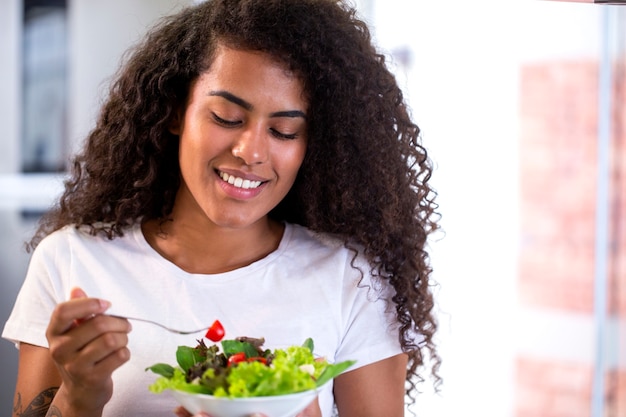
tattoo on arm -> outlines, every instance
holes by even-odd
[[[22,398],[20,393],[17,393],[15,403],[13,409],[13,413],[15,417],[63,417],[59,409],[53,406],[51,408],[51,403],[59,388],[60,387],[51,387],[44,390],[33,399],[30,404],[24,408],[22,404]]]

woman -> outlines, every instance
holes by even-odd
[[[307,337],[314,338],[317,353],[334,361],[357,360],[356,365],[330,383],[303,415],[328,417],[335,411],[342,417],[403,416],[405,394],[414,399],[416,384],[425,379],[427,357],[436,383],[439,360],[433,340],[436,330],[426,240],[436,228],[434,193],[428,184],[432,168],[394,78],[372,44],[367,27],[348,6],[337,0],[209,0],[167,18],[151,31],[122,68],[83,151],[74,159],[71,176],[56,208],[45,215],[29,246],[34,250],[27,277],[2,336],[19,343],[20,353],[14,412],[17,417],[39,406],[41,414],[69,416],[170,415],[176,404],[169,396],[146,393],[153,376],[143,370],[155,362],[172,362],[176,346],[193,344],[189,337],[164,334],[163,330],[136,322],[131,324],[110,314],[151,318],[177,328],[190,328],[220,319],[230,336],[261,336],[276,346],[300,343]]]

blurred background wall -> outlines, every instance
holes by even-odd
[[[9,314],[27,267],[28,257],[22,244],[30,237],[39,214],[49,206],[60,191],[63,166],[69,154],[77,149],[93,123],[108,81],[117,68],[124,51],[139,39],[154,20],[184,5],[186,1],[158,0],[0,0],[0,124],[3,134],[0,143],[0,322],[4,323]],[[0,415],[9,415],[12,408],[17,361],[17,349],[4,339],[0,344]],[[42,142],[39,146],[26,146],[34,141]]]
[[[432,182],[438,191],[444,233],[431,242],[440,327],[443,390],[436,395],[426,386],[413,409],[419,416],[556,417],[616,417],[626,415],[626,336],[625,165],[626,7],[531,0],[504,2],[497,0],[461,1],[360,0],[355,2],[403,87],[436,168]],[[124,51],[138,39],[152,21],[188,2],[175,0],[0,0],[0,122],[5,137],[0,142],[0,324],[7,318],[26,270],[28,255],[21,246],[33,230],[36,219],[60,191],[63,161],[77,148],[92,125],[108,81],[117,68]],[[9,342],[0,341],[1,386],[0,411],[11,408],[18,352]],[[62,114],[58,122],[46,120],[52,114]],[[62,74],[40,70],[64,67]],[[56,88],[46,89],[50,79],[57,79]],[[45,7],[56,9],[50,16]]]

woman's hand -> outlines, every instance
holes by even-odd
[[[178,407],[175,411],[175,415],[178,417],[211,417],[210,415],[203,412],[198,413],[193,415],[186,410],[182,407]],[[256,413],[249,416],[247,417],[267,417],[263,414],[260,414]]]
[[[321,417],[321,410],[317,398],[313,401],[299,414],[295,417]]]
[[[108,316],[103,314],[111,305],[106,301],[88,297],[80,288],[72,289],[70,300],[60,304],[55,308],[46,332],[50,353],[63,381],[53,403],[62,410],[72,410],[68,415],[75,413],[83,415],[98,415],[106,403],[110,400],[113,391],[112,372],[130,359],[130,353],[127,347],[128,339],[127,335],[131,328],[130,324],[125,320]]]
[[[210,415],[203,412],[198,413],[193,415],[186,410],[182,407],[178,407],[175,411],[175,415],[178,417],[211,417]],[[265,415],[261,414],[253,414],[249,416],[247,417],[266,417]]]

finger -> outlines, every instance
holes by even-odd
[[[177,407],[174,411],[175,415],[178,417],[190,417],[192,416],[187,410],[182,407]]]
[[[87,298],[87,294],[80,288],[78,287],[74,287],[70,292],[70,299],[83,298]]]
[[[80,288],[78,287],[74,287],[70,292],[70,300],[74,299],[83,298],[87,298],[87,294]],[[74,325],[78,325],[87,319],[79,318],[81,319],[75,319],[74,321]]]
[[[96,363],[102,360],[113,352],[126,346],[128,342],[128,334],[132,329],[131,324],[125,320],[105,315],[97,315],[65,333],[49,337],[49,343],[50,351],[56,361],[62,363],[79,359],[75,356],[79,355],[85,365]]]
[[[209,415],[203,412],[200,412],[192,416],[192,414],[187,411],[184,407],[180,406],[175,409],[175,412],[176,416],[181,417],[210,417]]]
[[[50,344],[50,353],[54,361],[62,367],[67,375],[71,375],[74,380],[81,381],[81,385],[88,386],[99,386],[103,380],[109,379],[112,372],[130,359],[130,352],[127,347],[128,337],[126,333],[120,332],[110,332],[104,333],[92,340],[85,346],[80,349],[76,348],[77,343],[74,331],[54,339],[55,344]]]
[[[91,341],[108,333],[121,333],[128,334],[132,329],[132,325],[128,320],[104,314],[98,314],[84,321],[78,326],[72,329],[68,334],[79,343],[82,341],[83,346],[91,342]]]
[[[316,398],[299,414],[295,417],[321,417],[321,410],[319,404],[318,398]]]
[[[94,363],[93,359],[80,355],[72,359],[72,361],[66,363],[64,367],[67,373],[77,380],[81,381],[81,384],[87,386],[99,386],[103,380],[109,379],[112,373],[118,368],[130,359],[130,350],[125,346],[112,352],[99,361]]]
[[[111,354],[118,350],[126,347],[128,343],[128,336],[126,332],[106,332],[93,339],[83,347],[78,350],[81,356],[87,362],[96,364],[102,361]]]
[[[73,298],[68,301],[58,304],[52,314],[48,330],[51,334],[55,335],[62,334],[75,327],[86,319],[93,317],[95,315],[104,313],[111,305],[108,301],[95,298]]]

